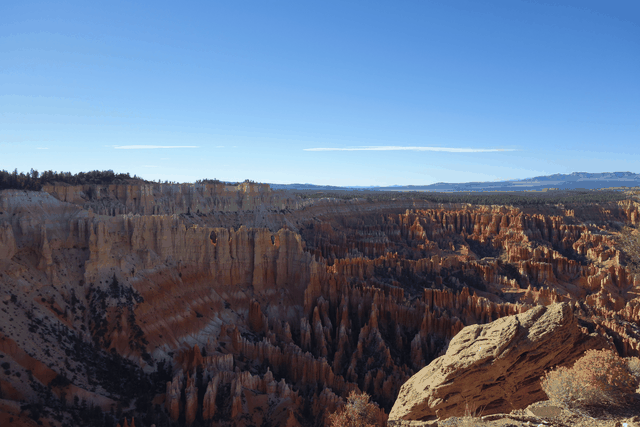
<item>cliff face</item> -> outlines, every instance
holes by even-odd
[[[137,214],[146,215],[191,213],[228,212],[251,211],[264,208],[282,210],[298,207],[301,202],[283,192],[272,192],[268,185],[245,182],[237,185],[231,185],[224,183],[169,184],[151,183],[139,184],[81,185],[77,186],[48,184],[43,186],[42,191],[50,194],[58,200],[82,206],[102,215]]]
[[[206,423],[214,425],[321,425],[326,415],[339,407],[351,390],[366,391],[380,407],[381,423],[396,400],[401,386],[414,374],[446,351],[449,342],[466,326],[491,322],[506,316],[525,313],[535,306],[568,301],[582,324],[616,346],[623,355],[639,355],[640,337],[630,323],[640,321],[640,279],[627,264],[617,238],[623,225],[633,227],[638,219],[638,205],[631,202],[601,206],[550,207],[542,212],[505,207],[439,206],[423,202],[305,201],[249,183],[234,190],[214,185],[178,186],[156,184],[144,186],[52,187],[43,192],[3,191],[0,195],[0,316],[3,336],[14,344],[0,348],[0,353],[9,364],[0,383],[4,394],[50,405],[63,398],[73,414],[75,395],[108,411],[111,404],[143,426],[175,419],[183,425]],[[135,402],[127,414],[125,402]],[[37,369],[34,360],[49,370]]]

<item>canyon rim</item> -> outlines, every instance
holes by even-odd
[[[357,193],[329,194],[272,190],[268,185],[252,183],[161,184],[131,180],[108,185],[45,184],[40,191],[9,189],[0,192],[0,424],[5,425],[46,425],[227,426],[320,426],[343,405],[350,391],[367,392],[377,406],[376,421],[384,426],[405,382],[426,366],[460,347],[458,342],[469,327],[487,325],[487,336],[516,333],[511,318],[532,326],[550,309],[563,346],[554,343],[556,356],[545,359],[511,336],[510,391],[528,396],[509,400],[499,396],[487,404],[497,412],[523,408],[545,397],[536,381],[543,367],[569,363],[587,348],[611,347],[623,356],[639,356],[640,282],[637,247],[640,204],[634,191],[584,200],[574,196],[542,203],[512,204],[494,194],[491,203],[436,202],[424,195]],[[444,390],[423,419],[461,415],[448,391]],[[485,389],[502,374],[496,371],[477,383],[477,401],[491,394]],[[451,389],[465,390],[466,384],[443,378]],[[498,359],[491,349],[484,359]]]

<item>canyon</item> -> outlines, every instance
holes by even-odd
[[[423,198],[315,198],[254,183],[161,184],[149,182],[105,185],[46,184],[41,191],[1,190],[0,200],[0,425],[43,425],[230,426],[323,426],[329,415],[341,407],[350,391],[367,392],[378,406],[377,423],[384,426],[404,384],[425,367],[450,352],[464,327],[487,324],[510,316],[525,320],[546,307],[559,307],[573,330],[560,335],[578,342],[587,335],[625,356],[640,356],[640,244],[640,205],[636,193],[615,201],[533,205],[436,203]],[[532,401],[523,398],[506,405],[488,405],[488,412],[520,409]],[[424,417],[457,415],[460,408],[444,406],[426,410]],[[527,377],[526,394],[544,400],[539,384]],[[567,345],[567,353],[586,348]],[[570,363],[578,353],[556,362]]]

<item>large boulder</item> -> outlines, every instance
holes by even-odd
[[[554,366],[571,364],[590,348],[600,349],[611,346],[604,338],[595,334],[589,335],[585,329],[579,326],[570,305],[560,303],[545,307],[537,306],[522,314],[501,318],[488,324],[467,326],[452,339],[444,356],[439,357],[408,380],[402,387],[389,416],[390,426],[396,420],[432,420],[464,415],[467,409],[485,415],[525,408],[532,403],[546,398],[540,384],[540,378],[546,370]]]

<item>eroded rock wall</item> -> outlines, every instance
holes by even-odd
[[[159,183],[96,185],[62,185],[48,184],[43,186],[42,191],[50,194],[61,201],[76,204],[102,215],[115,215],[131,213],[145,215],[194,213],[253,211],[259,209],[268,209],[283,210],[297,207],[303,203],[287,193],[271,191],[269,185],[246,182],[235,185],[220,183],[175,184]]]
[[[450,341],[467,326],[488,323],[507,316],[526,314],[531,308],[567,301],[583,326],[618,348],[622,355],[638,355],[638,332],[640,279],[625,264],[616,240],[617,222],[633,227],[638,207],[630,202],[601,207],[584,222],[581,209],[555,208],[540,212],[501,206],[439,206],[408,202],[332,201],[289,203],[268,228],[238,225],[239,218],[262,216],[261,210],[287,199],[259,187],[237,190],[221,203],[220,188],[161,189],[152,184],[149,188],[110,188],[85,200],[87,189],[55,188],[40,193],[5,191],[0,196],[1,333],[55,374],[34,378],[46,389],[59,374],[78,389],[119,402],[129,395],[123,388],[133,374],[155,384],[145,395],[138,395],[137,423],[143,423],[144,409],[160,405],[163,415],[186,425],[203,421],[219,425],[252,425],[267,420],[279,425],[320,425],[353,389],[368,392],[381,409],[381,421],[392,407],[402,386],[411,376],[446,352]],[[39,400],[39,389],[15,376],[12,369],[1,385],[13,395]],[[119,389],[100,366],[116,366],[123,376]],[[243,211],[233,216],[212,212],[219,208]],[[60,391],[71,385],[59,379]],[[12,355],[3,353],[13,367]]]

